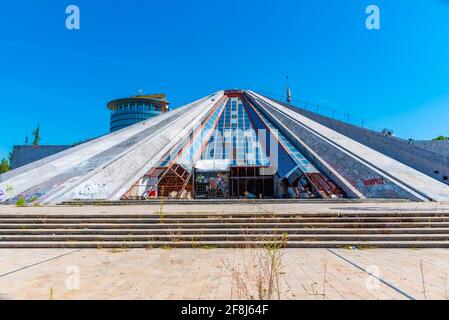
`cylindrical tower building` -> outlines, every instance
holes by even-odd
[[[107,105],[108,109],[111,110],[110,128],[110,132],[114,132],[156,116],[162,113],[169,111],[169,104],[167,101],[165,94],[155,94],[153,95],[139,95],[128,98],[124,98],[111,101]]]

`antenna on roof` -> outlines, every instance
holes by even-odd
[[[292,94],[289,84],[289,77],[287,74],[286,85],[286,100],[288,104],[289,102],[289,105],[292,101]]]
[[[29,144],[28,133],[25,138],[25,140],[24,145],[28,145]]]

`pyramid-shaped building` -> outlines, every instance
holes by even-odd
[[[55,204],[73,200],[139,200],[163,198],[180,199],[286,199],[405,199],[417,201],[449,201],[449,186],[444,181],[432,176],[433,172],[447,170],[447,166],[433,155],[412,151],[393,138],[387,140],[371,131],[339,122],[277,101],[252,91],[242,90],[228,90],[214,93],[187,105],[124,129],[109,134],[7,173],[0,176],[0,202],[13,203],[23,197],[30,203]]]

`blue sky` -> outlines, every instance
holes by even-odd
[[[43,144],[66,144],[107,133],[109,125],[109,114],[104,105],[110,100],[135,94],[140,87],[146,92],[166,92],[174,108],[219,89],[239,87],[277,94],[284,94],[285,74],[289,74],[294,97],[330,106],[351,114],[354,120],[365,118],[372,128],[392,128],[398,136],[406,138],[430,139],[442,134],[449,135],[449,1],[441,0],[339,0],[317,0],[311,1],[289,0],[170,1],[142,0],[114,1],[104,0],[30,1],[1,1],[0,6],[0,94],[2,103],[0,117],[0,157],[6,156],[13,144],[22,144],[38,122],[42,128]],[[65,28],[65,8],[71,4],[79,5],[81,12],[81,31],[70,31]],[[381,30],[366,30],[365,25],[365,8],[372,3],[381,8]]]

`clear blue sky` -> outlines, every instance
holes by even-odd
[[[21,0],[0,2],[0,95],[1,99],[0,128],[0,157],[7,155],[13,144],[20,144],[38,123],[42,126],[43,144],[66,144],[107,133],[109,125],[109,115],[105,105],[108,100],[135,94],[140,87],[147,92],[165,92],[175,107],[220,89],[237,87],[283,94],[286,74],[290,75],[294,97],[333,106],[358,118],[365,118],[372,127],[394,129],[397,135],[405,138],[430,139],[442,134],[449,135],[449,1],[441,0],[317,0],[311,1],[289,0],[171,1],[135,0],[122,1],[90,0],[52,1]],[[68,31],[65,27],[65,7],[70,4],[79,5],[81,12],[81,31]],[[365,29],[365,8],[371,3],[381,8],[381,31]]]

